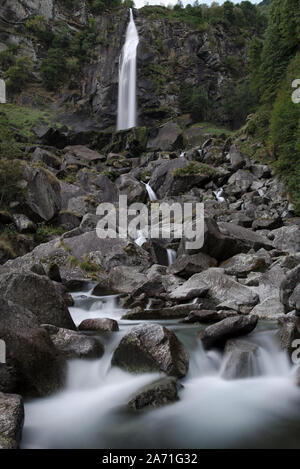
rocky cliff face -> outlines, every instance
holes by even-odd
[[[220,24],[201,31],[184,22],[178,22],[165,17],[149,15],[150,9],[135,10],[136,23],[140,38],[138,50],[138,81],[139,125],[152,125],[162,120],[179,114],[179,97],[183,90],[200,87],[207,92],[210,102],[209,117],[222,122],[226,122],[221,96],[222,88],[243,75],[247,60],[247,47],[249,39],[240,39],[240,31],[233,29],[230,33]],[[48,102],[55,102],[56,109],[63,114],[63,120],[77,130],[90,127],[106,128],[115,124],[117,105],[119,56],[124,42],[129,10],[122,8],[95,17],[98,35],[94,50],[93,58],[88,60],[78,81],[75,91],[68,89],[68,83],[51,96],[47,95]],[[5,50],[10,42],[19,45],[18,56],[29,55],[34,65],[34,76],[36,83],[33,89],[24,90],[22,99],[24,104],[30,100],[30,94],[38,102],[37,95],[45,101],[45,90],[40,89],[40,80],[39,67],[42,59],[47,56],[47,49],[29,33],[24,20],[35,15],[45,16],[49,28],[54,32],[58,25],[64,23],[71,34],[81,31],[91,17],[85,7],[85,2],[80,2],[80,8],[73,11],[66,9],[61,1],[20,0],[12,4],[6,0],[1,10],[0,19],[0,50]]]

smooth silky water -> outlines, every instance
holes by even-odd
[[[134,21],[132,9],[130,9],[130,20],[127,28],[125,41],[119,61],[119,79],[118,102],[117,131],[131,128],[137,126],[137,107],[136,92],[137,70],[137,49],[139,42],[139,38],[136,26]]]
[[[120,320],[124,312],[117,305],[117,296],[95,297],[89,292],[74,293],[75,306],[69,309],[76,324],[87,318],[108,317],[119,320],[120,331],[113,333],[98,333],[105,346],[105,355],[99,360],[71,360],[68,364],[67,381],[63,390],[49,397],[36,399],[26,402],[22,448],[195,448],[300,448],[300,390],[293,382],[293,370],[285,353],[279,349],[274,323],[262,323],[246,338],[260,347],[256,365],[262,375],[255,378],[232,380],[225,380],[220,377],[222,366],[222,354],[214,350],[205,352],[196,336],[202,326],[181,324],[176,321],[159,321],[172,329],[188,349],[190,356],[190,370],[183,382],[184,387],[180,392],[180,401],[159,409],[136,413],[127,409],[126,404],[132,395],[142,387],[158,378],[160,374],[133,375],[111,366],[112,354],[122,337],[136,322]]]

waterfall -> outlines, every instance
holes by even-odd
[[[119,69],[119,85],[118,108],[117,130],[122,130],[131,128],[136,126],[137,122],[136,86],[136,61],[137,47],[139,42],[139,38],[133,17],[132,9],[130,9],[130,21],[127,30],[125,43],[120,56]]]
[[[169,266],[173,264],[176,258],[176,251],[172,249],[167,249],[168,263]]]
[[[146,184],[146,188],[150,201],[154,201],[157,200],[157,197],[155,193],[149,184],[150,183]]]

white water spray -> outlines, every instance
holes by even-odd
[[[169,266],[173,264],[176,258],[176,251],[172,249],[167,249],[168,263]]]
[[[130,9],[130,20],[126,34],[126,40],[120,57],[119,70],[119,86],[118,109],[117,130],[122,130],[131,128],[137,126],[137,114],[136,91],[136,64],[137,48],[139,41],[138,33],[134,21],[132,9]]]
[[[157,200],[157,197],[155,193],[149,184],[150,183],[146,184],[146,188],[150,201],[154,201]]]

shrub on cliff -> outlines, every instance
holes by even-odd
[[[7,79],[7,88],[13,92],[20,92],[26,85],[30,81],[31,71],[32,66],[31,61],[29,57],[26,56],[21,58],[17,58],[15,64],[8,68],[5,74],[5,78]]]

